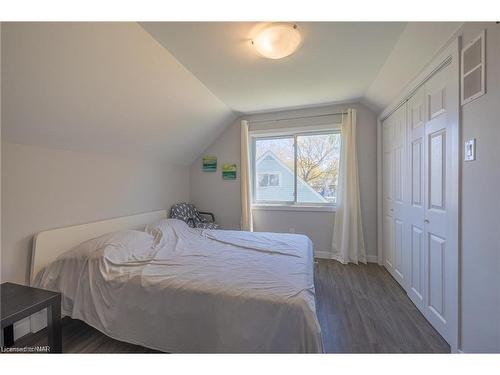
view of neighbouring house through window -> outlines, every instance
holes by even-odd
[[[261,187],[275,187],[279,186],[280,182],[280,173],[262,173],[258,175],[258,186]]]
[[[338,175],[340,148],[340,132],[319,132],[313,133],[289,135],[276,137],[254,138],[254,145],[254,198],[255,202],[268,202],[292,204],[335,204]],[[297,183],[295,188],[295,178]]]

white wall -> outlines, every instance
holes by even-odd
[[[462,296],[461,301],[462,349],[466,352],[500,352],[500,166],[500,24],[490,23],[466,23],[462,30],[462,44],[465,45],[487,27],[486,68],[487,92],[484,96],[462,107],[462,132],[463,140],[477,138],[477,161],[462,163],[462,247],[461,274]]]
[[[224,228],[239,228],[241,215],[240,198],[240,120],[236,120],[234,124],[228,127],[222,134],[191,166],[191,177],[190,193],[191,201],[201,209],[213,212],[218,220]],[[365,239],[370,260],[376,261],[377,247],[376,214],[376,115],[369,109],[361,104],[353,103],[258,114],[241,117],[244,119],[257,121],[281,118],[312,116],[342,111],[350,107],[355,108],[358,113],[359,172],[360,176],[362,213],[365,232]],[[316,252],[329,252],[331,248],[331,241],[333,230],[334,214],[330,212],[300,212],[255,210],[254,215],[254,225],[256,231],[265,231],[288,232],[290,228],[294,228],[296,233],[302,233],[308,235],[314,243]],[[223,163],[236,163],[238,167],[238,176],[236,181],[222,181],[220,168]],[[201,171],[202,157],[207,154],[218,156],[218,169],[215,174]]]
[[[39,231],[165,208],[169,208],[174,202],[188,200],[189,168],[180,166],[128,159],[105,155],[75,152],[29,146],[4,142],[2,146],[2,227],[1,280],[22,283],[27,282],[33,235]]]
[[[334,218],[334,212],[328,212],[292,211],[266,210],[260,209],[253,212],[254,226],[254,231],[280,232],[287,233],[291,231],[298,233],[305,234],[313,241],[315,256],[319,257],[330,258],[330,250],[333,232]],[[376,259],[371,260],[376,261]]]

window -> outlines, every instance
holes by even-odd
[[[261,187],[276,187],[280,185],[280,174],[278,173],[260,173],[258,176],[258,186]]]
[[[340,131],[319,131],[313,132],[291,134],[287,133],[277,136],[252,136],[253,168],[253,202],[257,204],[307,205],[329,206],[336,204],[336,190],[338,178],[340,147]]]

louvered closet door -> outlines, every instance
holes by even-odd
[[[425,106],[424,161],[425,186],[424,193],[424,225],[423,229],[424,253],[424,265],[423,269],[424,279],[424,315],[448,342],[450,335],[450,319],[455,308],[456,297],[452,286],[457,282],[453,263],[455,258],[454,253],[456,249],[455,232],[453,226],[453,201],[452,196],[456,187],[453,182],[452,168],[457,168],[453,163],[453,133],[457,128],[454,117],[449,114],[449,109],[456,105],[456,96],[450,93],[449,87],[453,81],[454,77],[450,77],[450,68],[446,67],[434,75],[425,85]]]
[[[424,187],[425,181],[424,170],[425,144],[425,100],[424,87],[421,87],[407,103],[408,117],[408,122],[407,127],[409,136],[408,139],[408,165],[409,173],[408,186],[410,201],[408,208],[408,261],[407,272],[408,276],[407,285],[407,292],[409,297],[420,310],[423,311],[424,305],[424,222],[425,215],[424,204]]]

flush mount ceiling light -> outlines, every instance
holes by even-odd
[[[297,25],[283,24],[271,24],[260,31],[256,37],[251,42],[258,52],[263,56],[270,59],[280,59],[290,55],[299,47],[302,39],[298,29]]]

